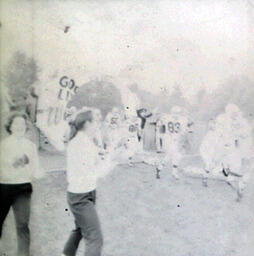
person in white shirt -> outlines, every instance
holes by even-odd
[[[14,113],[9,118],[6,128],[7,131],[10,135],[6,138],[2,140],[0,147],[0,237],[1,237],[4,221],[11,207],[13,210],[16,224],[18,248],[17,249],[17,255],[22,256],[29,256],[30,239],[29,222],[32,187],[32,182],[34,178],[41,178],[43,175],[39,168],[39,163],[37,149],[34,143],[25,137],[27,129],[27,115],[20,113]]]
[[[94,204],[95,204],[96,184],[97,178],[106,175],[113,167],[110,155],[102,160],[99,154],[100,148],[94,142],[94,138],[97,125],[93,115],[93,111],[89,110],[78,114],[73,124],[76,130],[67,145],[67,176],[68,186],[67,197],[69,206],[74,216],[76,228],[72,231],[70,236],[66,243],[62,255],[71,256],[75,255],[80,241],[83,237],[86,242],[85,256],[100,256],[102,248],[103,242],[102,234],[99,221]]]

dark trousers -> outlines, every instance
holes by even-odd
[[[29,182],[24,184],[0,184],[0,239],[2,235],[3,224],[5,219],[8,214],[10,207],[12,207],[14,214],[16,224],[17,238],[18,246],[17,250],[19,256],[29,256],[30,238],[29,223],[32,186]]]
[[[67,198],[70,209],[74,216],[75,222],[75,229],[71,233],[64,247],[63,254],[67,256],[75,256],[80,242],[83,237],[86,243],[85,252],[85,256],[100,256],[102,248],[103,242],[102,234],[100,225],[97,213],[95,207],[95,191],[87,193],[73,193],[67,192]]]

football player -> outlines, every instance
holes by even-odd
[[[126,159],[127,157],[129,166],[132,166],[133,164],[133,156],[137,153],[142,151],[142,145],[138,139],[139,132],[140,126],[140,119],[137,117],[134,116],[125,121],[125,127],[123,135],[125,135],[124,142],[124,155]]]
[[[165,144],[164,140],[167,138],[167,134],[166,132],[167,128],[167,124],[168,116],[167,114],[160,114],[158,117],[157,121],[156,119],[156,145],[157,151],[158,153],[163,152],[164,152],[164,148]]]
[[[172,107],[170,115],[167,116],[167,118],[166,123],[167,121],[166,130],[166,135],[164,141],[165,158],[164,161],[165,163],[171,160],[172,171],[172,175],[173,175],[175,179],[179,179],[179,166],[181,158],[184,153],[184,149],[186,140],[186,136],[188,132],[190,132],[189,120],[188,119],[184,113],[183,109],[182,108],[178,106],[173,106],[175,107]]]
[[[225,109],[225,115],[227,119],[227,125],[229,133],[231,138],[228,149],[224,155],[223,162],[223,173],[227,178],[229,184],[237,183],[237,191],[238,201],[242,198],[243,192],[248,182],[249,177],[250,173],[250,161],[252,157],[253,153],[253,148],[251,130],[251,126],[245,118],[244,118],[242,113],[238,106],[234,104],[228,104]]]
[[[199,152],[200,150],[200,155],[202,158],[204,163],[203,186],[207,186],[208,174],[212,172],[217,166],[216,159],[215,159],[217,143],[216,128],[216,123],[214,119],[210,119],[208,123],[208,128],[207,126],[208,131],[206,135],[204,137],[200,145]]]
[[[120,148],[119,147],[124,143],[122,143],[123,139],[123,134],[124,134],[122,130],[123,130],[121,126],[121,113],[119,109],[115,107],[114,107],[112,111],[113,112],[109,112],[104,121],[104,125],[103,127],[104,131],[105,145],[107,151],[113,151]]]

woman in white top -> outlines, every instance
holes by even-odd
[[[63,251],[63,255],[70,256],[75,256],[80,241],[84,237],[86,244],[85,256],[100,256],[103,242],[102,234],[99,221],[95,207],[95,199],[96,181],[99,176],[104,176],[111,169],[106,167],[113,163],[109,160],[102,160],[99,154],[101,150],[94,142],[95,134],[97,127],[93,117],[93,113],[91,110],[82,112],[77,115],[73,124],[75,130],[67,146],[67,177],[68,185],[67,198],[69,206],[74,216],[76,228],[72,231]]]
[[[17,250],[19,256],[28,256],[29,254],[30,237],[29,226],[30,206],[32,190],[32,183],[33,178],[38,178],[42,176],[39,170],[39,164],[36,145],[25,137],[25,134],[27,130],[27,116],[21,113],[13,113],[10,117],[6,126],[6,130],[10,135],[1,142],[0,149],[0,226],[0,237],[1,237],[3,225],[5,219],[11,207],[12,207],[14,213],[16,224],[18,246]]]

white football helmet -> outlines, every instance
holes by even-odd
[[[182,114],[183,113],[183,109],[179,106],[173,106],[171,109],[171,114]]]
[[[227,115],[228,116],[232,119],[235,119],[233,120],[240,118],[241,116],[241,111],[237,105],[235,104],[229,103],[231,104],[229,104],[225,107],[225,111]]]

